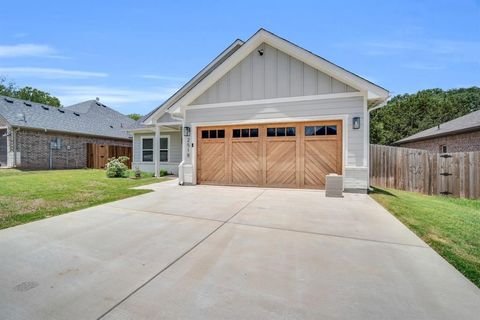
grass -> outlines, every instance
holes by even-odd
[[[480,288],[480,201],[439,196],[428,196],[416,193],[387,189],[375,189],[371,196],[419,236],[443,257],[476,285]]]
[[[143,173],[141,179],[117,178],[107,178],[104,170],[93,170],[89,169],[75,170],[33,171],[23,171],[11,169],[0,170],[0,229],[9,227],[97,205],[149,192],[149,190],[134,190],[129,188],[162,181],[153,177],[149,174]],[[129,176],[133,176],[134,172],[129,172]]]

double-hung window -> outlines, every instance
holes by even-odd
[[[163,137],[160,137],[160,156],[159,161],[162,162],[169,162],[169,137],[167,136]]]
[[[154,162],[154,149],[153,138],[142,138],[142,162]],[[169,162],[169,136],[164,137],[160,137],[159,146],[160,146],[159,155],[159,162]]]
[[[143,138],[142,141],[142,162],[153,162],[153,138]]]

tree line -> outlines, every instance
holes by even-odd
[[[413,94],[402,94],[394,97],[382,108],[372,111],[370,123],[370,142],[376,144],[390,145],[396,141],[432,127],[436,126],[474,111],[480,110],[480,87],[471,87],[469,88],[463,88],[446,90],[438,89],[431,89],[423,90]]]

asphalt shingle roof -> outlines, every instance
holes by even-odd
[[[86,101],[69,107],[61,108],[46,105],[23,100],[0,96],[0,117],[3,117],[12,127],[19,127],[63,132],[106,137],[126,139],[131,137],[124,129],[133,125],[135,121],[124,115],[94,100]]]
[[[439,136],[444,136],[450,134],[464,131],[468,131],[476,129],[480,129],[480,110],[473,112],[466,115],[444,123],[439,126],[436,126],[420,132],[395,142],[397,144],[414,141],[427,139]]]

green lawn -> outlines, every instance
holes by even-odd
[[[126,178],[107,178],[104,170],[93,170],[89,169],[71,170],[37,171],[22,171],[10,169],[1,169],[0,174],[0,229],[84,208],[149,192],[148,190],[131,190],[132,187],[163,181],[145,174],[138,180]]]
[[[475,284],[480,288],[480,201],[439,196],[428,196],[416,193],[387,189],[377,189],[370,195],[393,214]]]

